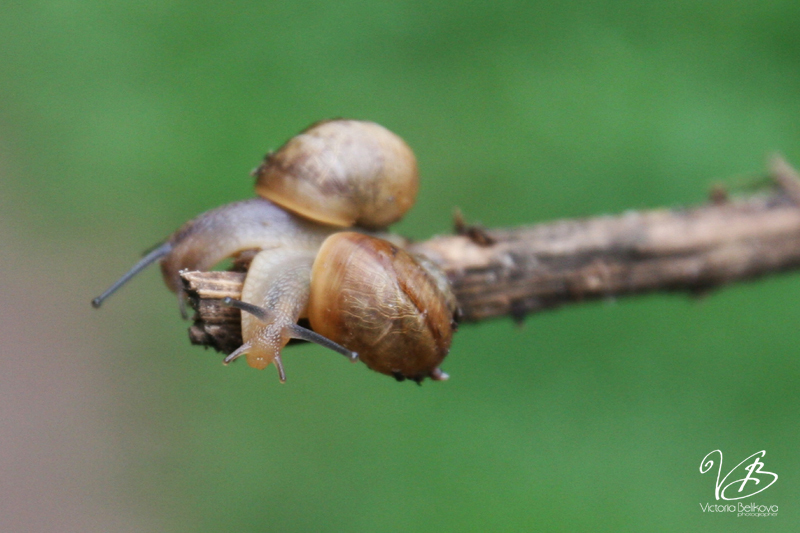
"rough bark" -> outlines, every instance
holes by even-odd
[[[657,291],[706,292],[716,287],[800,267],[800,178],[780,157],[772,160],[771,174],[779,189],[769,194],[730,200],[716,189],[710,203],[688,208],[631,211],[618,215],[559,221],[509,229],[486,230],[466,226],[457,219],[457,235],[441,236],[409,246],[413,252],[424,254],[443,268],[452,284],[465,323],[508,315],[520,321],[526,315],[570,303]],[[190,333],[191,341],[229,353],[241,344],[240,311],[219,304],[226,295],[238,299],[245,274],[241,272],[184,272],[182,276],[196,314]]]

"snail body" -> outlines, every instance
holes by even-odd
[[[185,269],[196,270],[208,270],[219,262],[244,250],[253,249],[268,250],[286,248],[308,250],[316,250],[328,235],[337,229],[313,222],[286,211],[268,200],[261,198],[231,203],[203,213],[185,224],[149,253],[100,296],[91,301],[94,307],[100,307],[103,301],[138,273],[154,262],[160,261],[163,278],[167,287],[178,294],[181,309],[183,305],[183,294],[180,278],[180,271]]]
[[[310,286],[310,273],[316,252],[308,250],[291,250],[285,249],[258,253],[251,262],[242,292],[242,301],[229,300],[225,302],[242,310],[242,332],[243,344],[223,360],[226,364],[244,354],[250,367],[263,370],[271,363],[275,363],[281,383],[286,381],[280,351],[292,338],[310,341],[331,349],[355,361],[358,355],[312,331],[297,325],[298,319],[306,316]]]
[[[286,211],[268,200],[261,198],[252,199],[228,204],[200,215],[177,230],[168,240],[171,245],[171,252],[161,260],[161,269],[166,284],[174,293],[180,289],[180,269],[208,270],[222,260],[246,249],[275,250],[288,249],[314,251],[335,229],[308,220]]]

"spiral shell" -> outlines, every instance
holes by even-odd
[[[416,159],[411,149],[401,138],[384,127],[372,122],[354,120],[336,119],[316,123],[291,139],[278,150],[267,156],[265,160],[254,172],[257,178],[256,189],[258,194],[304,217],[326,224],[344,227],[359,226],[372,229],[384,228],[400,219],[413,205],[418,189],[418,172]]]
[[[408,378],[419,382],[426,377],[446,379],[439,367],[449,350],[454,329],[452,296],[444,293],[435,276],[409,254],[386,241],[358,233],[344,232],[332,235],[323,243],[312,268],[309,319],[313,329],[318,333],[359,354],[359,358],[371,369],[401,379]]]

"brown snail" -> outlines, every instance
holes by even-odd
[[[274,362],[282,382],[285,378],[280,353],[291,337],[322,344],[354,360],[359,355],[370,368],[402,379],[447,378],[437,367],[448,351],[452,335],[454,303],[445,278],[431,265],[425,265],[387,241],[353,232],[340,234],[342,227],[382,228],[400,219],[413,204],[418,186],[417,164],[412,151],[399,137],[375,123],[350,120],[333,120],[315,123],[271,155],[255,171],[258,193],[266,197],[231,204],[206,212],[183,226],[92,302],[95,307],[151,262],[160,261],[166,285],[178,294],[182,311],[184,301],[179,274],[182,269],[206,270],[223,259],[249,249],[260,249],[251,263],[242,292],[242,301],[228,299],[227,303],[242,310],[243,345],[223,360],[227,363],[246,353],[249,365],[261,369]],[[349,322],[342,322],[345,334],[327,327],[334,320],[319,302],[312,318],[308,308],[310,294],[316,294],[316,302],[324,301],[317,286],[352,295],[362,289],[342,289],[325,277],[352,280],[351,268],[363,285],[372,279],[371,291],[383,286],[388,292],[374,292],[378,298],[364,307],[365,324],[376,324],[382,315],[386,320],[385,335],[379,338],[369,329],[361,333]],[[299,318],[308,316],[316,333],[296,325]],[[359,316],[358,305],[340,306],[340,312]],[[370,247],[377,250],[371,260],[365,250]],[[357,260],[343,258],[358,249]],[[410,316],[417,313],[416,324]],[[318,254],[321,245],[326,254]],[[394,293],[387,289],[394,283]]]
[[[338,119],[317,122],[290,140],[274,153],[267,156],[262,164],[253,172],[257,177],[256,190],[258,194],[311,220],[342,227],[357,226],[374,229],[384,228],[397,221],[413,206],[418,188],[418,173],[416,159],[410,148],[401,138],[382,126],[371,122]]]
[[[388,241],[361,233],[339,232],[327,238],[315,256],[303,252],[283,251],[273,254],[259,253],[251,263],[242,293],[245,302],[227,299],[226,303],[244,311],[242,319],[243,345],[224,359],[227,363],[246,353],[249,365],[261,369],[274,362],[283,381],[284,375],[280,352],[290,338],[299,338],[323,345],[351,358],[361,360],[370,368],[400,380],[409,379],[420,383],[426,376],[438,381],[448,378],[438,367],[448,352],[455,327],[455,302],[443,273],[423,259],[416,258]],[[308,318],[314,333],[295,325],[300,317]]]
[[[454,330],[455,301],[441,272],[386,241],[359,233],[341,232],[326,239],[316,257],[311,274],[311,291],[308,314],[313,329],[324,336],[358,353],[361,360],[373,370],[393,376],[399,380],[410,379],[419,382],[427,376],[440,381],[449,377],[439,369],[439,365],[448,353]]]

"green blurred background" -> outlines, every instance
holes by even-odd
[[[219,204],[253,196],[249,172],[265,153],[316,119],[340,116],[375,120],[402,135],[417,153],[424,179],[417,206],[396,230],[418,239],[450,230],[452,208],[459,205],[469,220],[495,227],[704,201],[711,182],[743,183],[763,174],[764,155],[775,149],[800,164],[800,3],[795,1],[571,2],[294,2],[62,1],[5,2],[0,9],[0,300],[0,532],[432,531],[796,531],[800,501],[798,447],[800,274],[787,274],[724,290],[702,300],[663,295],[581,305],[531,317],[521,329],[507,319],[463,327],[443,368],[453,376],[448,383],[401,384],[311,346],[291,348],[285,358],[289,381],[281,387],[272,368],[260,373],[240,363],[224,369],[217,354],[189,345],[173,298],[152,268],[95,312],[88,302],[152,245],[190,217]],[[776,519],[702,513],[698,504],[713,502],[713,474],[697,471],[704,454],[722,448],[726,470],[757,450],[767,450],[764,468],[781,476],[776,485],[751,500],[781,507]]]

